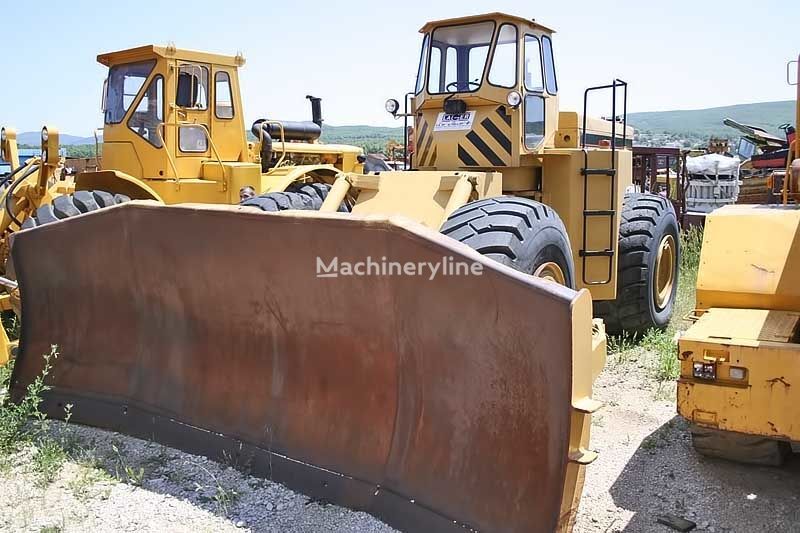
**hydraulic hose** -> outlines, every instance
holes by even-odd
[[[7,182],[13,178],[17,173],[27,168],[29,168],[28,165],[21,165],[8,174],[5,175],[0,182],[0,187],[4,186]]]
[[[22,222],[17,219],[11,207],[11,200],[14,191],[18,185],[35,171],[39,169],[39,165],[33,164],[24,174],[10,185],[6,193],[5,204],[5,208],[12,221],[20,227],[22,226]],[[25,167],[20,167],[7,178],[10,178],[15,173]]]

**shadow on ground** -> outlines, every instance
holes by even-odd
[[[191,455],[159,444],[93,428],[72,424],[53,423],[53,437],[64,443],[72,459],[85,469],[105,473],[106,480],[116,480],[131,486],[135,492],[140,488],[146,491],[186,502],[223,520],[233,530],[243,527],[255,532],[274,533],[307,533],[348,531],[370,533],[393,533],[393,529],[365,513],[351,511],[311,499],[270,480],[248,476],[245,465],[217,463],[204,457]],[[91,495],[94,491],[90,485],[95,484],[98,479],[92,478],[83,491]]]
[[[701,456],[693,450],[687,422],[676,415],[645,438],[612,486],[610,492],[615,505],[635,513],[623,530],[631,532],[673,531],[665,526],[657,524],[656,518],[659,514],[668,513],[696,522],[699,530],[722,532],[785,532],[800,529],[800,455],[794,454],[783,467],[764,467],[747,465]]]

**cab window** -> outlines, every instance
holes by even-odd
[[[544,89],[542,66],[542,60],[540,44],[538,38],[532,35],[525,35],[524,47],[525,75],[525,88],[529,91],[542,92]]]
[[[517,31],[515,26],[510,24],[503,24],[500,29],[491,65],[488,79],[490,83],[497,86],[511,88],[516,85],[517,56]]]
[[[473,92],[480,88],[494,31],[494,23],[488,21],[458,26],[440,27],[435,29],[431,38],[431,59],[428,72],[428,91],[433,94],[464,92]],[[438,50],[439,61],[435,62],[433,49]]]
[[[231,87],[229,74],[226,72],[217,72],[215,76],[215,116],[220,119],[230,119],[234,117],[234,112]]]
[[[208,68],[204,66],[193,64],[182,64],[179,68],[176,99],[176,105],[180,107],[201,110],[208,109]]]
[[[418,94],[422,89],[424,85],[424,73],[426,56],[430,38],[430,34],[426,34],[423,41],[416,81],[415,90],[415,94]]]
[[[544,97],[537,94],[529,94],[525,96],[524,105],[524,140],[526,148],[530,150],[537,149],[544,139],[545,129],[545,106]]]
[[[206,134],[206,130],[202,127],[197,125],[181,125],[178,129],[179,148],[182,152],[195,153],[201,153],[208,151],[208,138]]]
[[[544,59],[545,73],[546,87],[549,94],[555,95],[557,92],[557,83],[554,63],[551,39],[547,36],[542,36],[542,44]]]
[[[155,59],[141,62],[131,63],[112,66],[109,70],[109,74],[107,82],[104,109],[104,123],[109,124],[116,124],[121,123],[155,65]]]
[[[162,148],[162,140],[158,130],[163,120],[163,77],[159,75],[153,78],[127,123],[131,129],[154,146],[158,148]]]

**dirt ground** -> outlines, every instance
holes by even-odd
[[[596,384],[594,396],[607,404],[592,423],[592,447],[600,453],[599,458],[587,468],[587,475],[576,527],[577,532],[668,532],[673,530],[656,522],[658,514],[667,513],[696,522],[698,531],[750,533],[800,531],[800,456],[795,455],[781,468],[747,466],[700,456],[694,452],[685,420],[676,415],[674,383],[660,384],[650,377],[652,365],[644,352],[632,360],[617,364],[612,357]]]
[[[89,531],[248,531],[276,533],[349,532],[389,533],[395,530],[368,515],[312,501],[277,484],[248,476],[230,467],[155,444],[96,429],[53,423],[52,432],[76,453],[48,480],[43,480],[29,448],[0,463],[0,530],[46,533]],[[593,420],[592,445],[601,455],[589,468],[576,526],[577,532],[667,532],[672,530],[655,522],[658,514],[669,513],[697,522],[697,530],[716,532],[771,532],[800,531],[800,457],[795,456],[784,468],[751,467],[700,457],[693,452],[685,423],[675,413],[674,384],[660,384],[652,377],[652,355],[642,352],[621,362],[613,355],[595,386],[595,396],[607,404]]]
[[[268,480],[248,476],[229,466],[153,443],[102,430],[53,422],[50,430],[55,439],[64,443],[74,458],[66,461],[51,479],[44,479],[32,448],[28,447],[0,465],[0,531],[51,533],[115,532],[119,531],[201,533],[248,531],[268,533],[309,533],[324,532],[393,533],[393,529],[369,515],[314,501]]]

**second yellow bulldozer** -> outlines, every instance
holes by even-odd
[[[3,178],[0,190],[0,281],[5,289],[0,295],[0,310],[21,310],[12,271],[5,271],[11,235],[20,229],[35,227],[135,199],[166,203],[195,202],[218,204],[239,204],[243,191],[252,194],[275,191],[268,201],[259,200],[260,209],[271,210],[320,206],[338,172],[362,170],[364,158],[359,147],[320,143],[322,119],[320,98],[308,96],[312,106],[313,121],[257,120],[251,128],[256,140],[247,142],[238,72],[245,58],[152,45],[98,55],[98,61],[109,69],[102,93],[103,125],[102,160],[97,153],[99,171],[82,172],[74,179],[64,175],[57,129],[46,125],[41,132],[42,154],[20,166],[14,129],[2,128],[0,158],[11,163],[13,173]],[[8,358],[13,345],[0,331],[0,362]]]

